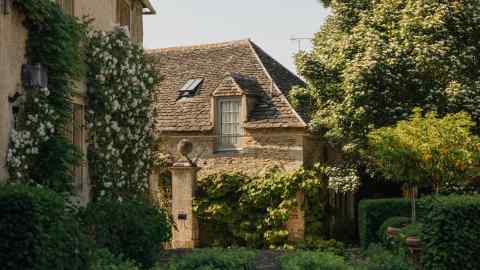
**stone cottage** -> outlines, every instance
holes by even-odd
[[[288,94],[292,87],[305,85],[302,80],[278,62],[251,40],[241,40],[216,44],[151,50],[146,52],[155,60],[157,72],[163,77],[159,87],[157,129],[160,140],[159,145],[160,151],[178,158],[175,148],[180,139],[188,139],[194,143],[193,157],[201,168],[199,177],[222,171],[238,171],[255,176],[271,166],[277,166],[286,171],[291,171],[303,166],[309,166],[323,157],[323,144],[310,134],[307,127],[308,120],[301,110],[295,110],[288,101]]]
[[[176,148],[179,141],[186,139],[194,144],[190,157],[199,167],[191,170],[175,167],[170,169],[173,175],[171,189],[171,198],[159,190],[160,201],[172,201],[171,212],[178,229],[173,231],[172,247],[182,248],[196,246],[202,239],[201,227],[195,219],[191,204],[195,191],[195,174],[200,177],[223,171],[238,171],[253,176],[258,175],[275,166],[287,172],[295,170],[302,166],[308,167],[325,158],[325,144],[310,133],[307,126],[308,119],[302,111],[294,109],[288,100],[289,91],[296,86],[305,86],[304,82],[272,57],[251,40],[241,40],[216,44],[151,50],[147,52],[154,62],[162,80],[158,86],[156,130],[159,138],[158,151],[170,157],[175,161],[180,159]],[[305,225],[303,211],[299,208],[291,213],[291,217],[287,225],[290,240],[299,240],[303,238]],[[151,178],[153,186],[162,175],[162,171],[158,170]],[[299,201],[304,198],[298,193]]]
[[[23,93],[21,78],[21,65],[26,63],[25,54],[25,47],[27,36],[27,30],[22,24],[24,16],[15,7],[12,0],[0,0],[0,7],[0,183],[8,178],[6,166],[6,154],[8,149],[9,135],[11,129],[15,123],[14,104],[10,102],[9,98]],[[115,25],[126,26],[129,30],[132,40],[143,43],[143,15],[156,13],[148,0],[55,0],[66,14],[79,17],[87,16],[93,19],[92,27],[99,30],[108,31],[112,30]],[[72,118],[70,140],[85,152],[87,148],[84,113],[85,107],[86,86],[85,82],[79,82],[77,90],[71,101],[74,113]],[[82,166],[75,169],[75,185],[81,201],[88,201],[89,195],[89,186],[88,171],[85,160]]]

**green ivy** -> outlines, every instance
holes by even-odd
[[[315,203],[305,204],[306,216],[315,216],[320,224],[323,220],[324,205],[318,198],[325,198],[325,181],[320,169],[308,171],[303,169],[290,174],[282,173],[277,170],[273,170],[261,177],[251,177],[238,173],[221,173],[208,176],[198,181],[200,191],[194,203],[194,209],[199,217],[201,225],[205,226],[207,236],[210,245],[228,246],[236,245],[260,248],[265,247],[281,247],[288,243],[288,232],[285,225],[289,218],[291,212],[298,204],[296,196],[298,192],[304,192],[306,200]],[[323,228],[318,223],[313,232],[320,233]]]
[[[15,0],[14,5],[25,17],[24,24],[28,31],[28,38],[26,46],[26,56],[30,64],[40,63],[48,69],[48,88],[42,89],[25,89],[26,97],[18,128],[12,132],[7,162],[10,176],[12,181],[46,186],[58,192],[71,192],[73,179],[71,170],[81,159],[80,151],[65,137],[65,126],[71,118],[72,113],[69,101],[74,91],[74,82],[84,76],[85,66],[82,61],[83,55],[81,44],[85,37],[85,25],[75,18],[64,14],[60,7],[51,1],[47,0]]]

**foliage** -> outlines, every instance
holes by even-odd
[[[357,149],[365,144],[368,132],[376,128],[391,125],[399,120],[406,119],[413,108],[420,107],[428,111],[436,111],[441,115],[448,112],[467,111],[478,124],[480,117],[479,99],[480,87],[480,71],[478,67],[480,19],[480,6],[478,0],[456,1],[433,0],[429,1],[407,0],[374,1],[368,0],[351,1],[339,0],[322,0],[323,3],[329,5],[333,13],[315,36],[313,50],[300,53],[297,57],[297,67],[301,75],[307,80],[308,86],[302,91],[293,91],[291,99],[301,99],[297,104],[313,104],[310,126],[328,138],[342,143],[352,149]]]
[[[90,268],[92,270],[137,270],[139,269],[133,262],[129,261],[124,261],[121,256],[115,256],[106,249],[100,249],[95,251]]]
[[[341,242],[334,239],[326,240],[316,238],[311,236],[307,236],[304,241],[299,243],[296,247],[299,249],[310,250],[320,252],[325,252],[334,254],[339,256],[343,256],[345,253],[345,245]]]
[[[98,248],[106,248],[116,256],[124,255],[126,259],[131,259],[138,263],[141,267],[146,268],[150,267],[154,264],[163,243],[169,240],[171,236],[171,228],[168,222],[166,213],[162,210],[141,201],[125,201],[121,202],[111,201],[100,201],[98,202],[89,204],[82,214],[84,224],[88,229]]]
[[[72,192],[72,181],[71,168],[78,163],[81,157],[80,152],[66,137],[64,128],[71,117],[72,113],[69,101],[74,91],[74,80],[81,78],[85,68],[81,60],[83,53],[80,45],[85,37],[85,26],[74,18],[66,15],[54,2],[46,0],[15,0],[13,5],[25,15],[24,24],[28,31],[28,38],[26,46],[26,57],[30,65],[40,63],[48,69],[48,88],[43,89],[33,88],[25,89],[26,95],[18,127],[11,132],[7,163],[11,181],[46,186],[60,193]]]
[[[191,253],[181,257],[175,258],[167,267],[162,269],[169,270],[242,270],[255,270],[255,264],[256,252],[242,249],[203,249],[201,250],[195,250]]]
[[[365,262],[361,263],[358,267],[359,270],[412,270],[416,268],[409,264],[407,258],[404,256],[395,254],[379,246],[371,245],[367,251],[365,252],[366,258]]]
[[[154,89],[158,79],[152,67],[145,58],[143,48],[130,40],[123,28],[118,28],[111,32],[91,32],[87,48],[88,80],[89,113],[87,119],[92,136],[88,154],[89,166],[94,184],[94,194],[97,199],[105,198],[118,200],[143,197],[148,188],[148,178],[150,174],[153,162],[152,149],[154,137],[153,130],[154,111],[153,107]]]
[[[378,231],[378,239],[382,240],[383,243],[388,244],[389,240],[387,236],[387,231],[388,227],[391,227],[401,229],[408,225],[411,221],[411,219],[407,217],[392,217],[385,220]]]
[[[420,237],[422,232],[423,224],[421,223],[416,223],[412,224],[409,224],[400,230],[400,232],[399,236],[404,239],[405,239],[409,237]]]
[[[328,188],[338,193],[342,193],[355,192],[359,190],[360,184],[360,179],[357,173],[356,168],[349,167],[345,165],[340,166],[325,166],[325,173],[328,178]]]
[[[2,264],[2,269],[9,270],[21,270],[68,269],[79,270],[87,269],[89,258],[88,248],[89,244],[84,234],[74,216],[74,210],[67,205],[61,196],[45,188],[20,185],[7,185],[0,188],[0,260]]]
[[[298,205],[297,194],[303,192],[306,198],[315,197],[317,210],[313,206],[305,211],[312,211],[314,216],[319,216],[322,210],[321,205],[318,201],[319,195],[324,192],[321,175],[315,170],[308,171],[301,169],[291,174],[283,173],[277,170],[273,170],[260,177],[253,178],[237,173],[223,173],[211,175],[199,180],[198,184],[200,191],[194,203],[194,209],[198,215],[200,222],[209,230],[208,237],[221,246],[239,245],[258,248],[263,247],[278,247],[287,243],[288,235],[285,225],[289,218],[292,209]]]
[[[378,231],[384,221],[391,217],[400,216],[408,216],[410,207],[409,201],[405,199],[394,198],[392,199],[382,199],[364,200],[360,202],[358,211],[359,219],[359,235],[362,248],[366,249],[371,244],[380,242],[378,235]]]
[[[345,261],[343,257],[338,256],[331,253],[316,252],[308,251],[301,252],[297,252],[284,256],[279,259],[280,269],[283,270],[350,270],[351,268]]]
[[[417,192],[415,187],[432,187],[437,191],[446,184],[462,184],[478,175],[478,167],[480,163],[480,139],[470,133],[470,129],[475,125],[466,113],[448,114],[442,118],[438,118],[436,113],[427,113],[423,118],[421,110],[415,108],[414,113],[408,121],[399,121],[395,127],[386,127],[373,131],[368,135],[369,141],[369,150],[375,168],[388,180],[402,182],[414,187],[414,191],[411,196],[412,214],[412,222],[416,221],[415,201]]]
[[[407,121],[399,121],[395,127],[382,128],[372,132],[368,135],[370,152],[375,166],[386,178],[392,181],[398,181],[421,186],[439,187],[446,183],[460,183],[465,182],[474,170],[480,163],[480,139],[470,133],[470,129],[475,125],[466,113],[448,114],[442,118],[438,118],[436,113],[428,113],[423,117],[420,110],[415,110],[413,116]]]
[[[420,239],[423,246],[423,266],[425,270],[463,269],[467,270],[472,269],[477,269],[480,264],[480,258],[477,253],[480,249],[480,216],[480,198],[477,196],[446,196],[444,197],[434,197],[427,200],[424,204],[427,210],[427,215],[423,222],[424,224]]]

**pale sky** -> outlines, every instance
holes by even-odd
[[[213,43],[250,38],[272,56],[291,70],[295,71],[293,55],[298,49],[298,44],[290,40],[292,36],[311,37],[319,30],[329,12],[316,0],[239,0],[235,1],[229,0],[150,0],[158,12],[155,16],[144,16],[145,22],[144,44],[146,48],[160,48]],[[304,41],[302,47],[309,48],[309,41]]]

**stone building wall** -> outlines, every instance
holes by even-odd
[[[9,138],[9,132],[13,123],[13,117],[12,108],[8,101],[8,97],[21,89],[20,71],[23,63],[25,63],[25,47],[27,36],[27,30],[22,26],[23,16],[17,10],[13,9],[7,14],[0,13],[0,182],[5,181],[7,177],[6,160]]]
[[[203,177],[215,173],[223,171],[239,171],[252,176],[259,175],[267,169],[276,166],[288,172],[293,171],[304,164],[304,144],[308,136],[303,130],[295,130],[264,129],[260,130],[246,130],[245,135],[241,140],[241,150],[237,151],[219,152],[215,151],[216,136],[209,133],[166,133],[161,135],[160,147],[160,151],[168,153],[176,159],[180,158],[176,150],[177,143],[182,139],[186,138],[193,142],[194,146],[192,157],[198,159],[197,165],[202,168],[199,172],[199,177]]]
[[[23,92],[20,77],[22,64],[26,63],[25,54],[25,49],[27,37],[27,31],[23,25],[23,16],[16,8],[11,8],[8,14],[0,13],[0,183],[6,180],[8,176],[6,165],[6,157],[8,148],[9,134],[13,124],[13,119],[12,108],[8,101],[8,96],[12,95],[16,92]],[[86,16],[93,19],[91,26],[96,29],[106,31],[112,30],[117,21],[117,0],[76,0],[74,5],[75,9],[74,12],[77,17],[82,17]],[[128,0],[136,5],[134,17],[134,22],[138,24],[138,27],[134,27],[136,33],[132,33],[134,40],[143,41],[142,18],[141,0]],[[86,82],[77,82],[76,100],[80,100],[84,99],[86,92]]]

